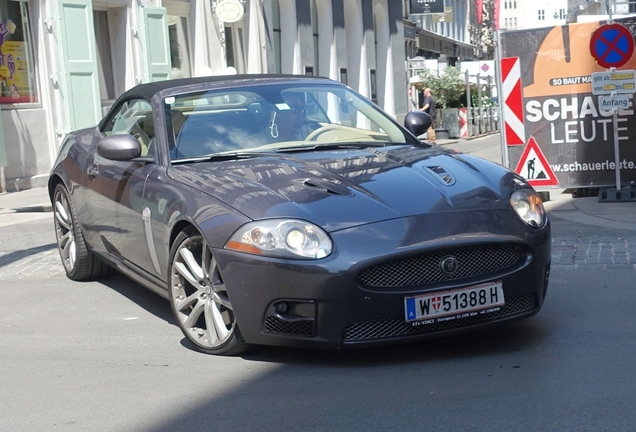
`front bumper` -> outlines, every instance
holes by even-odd
[[[325,348],[338,348],[400,342],[459,332],[534,315],[540,310],[546,293],[550,264],[550,225],[540,229],[530,228],[506,211],[490,211],[483,214],[460,212],[448,213],[441,222],[439,215],[424,215],[375,223],[331,233],[335,246],[334,253],[325,259],[308,261],[267,258],[224,250],[215,250],[214,254],[225,282],[241,333],[247,342],[257,344]],[[480,250],[494,247],[514,248],[523,252],[513,264],[456,279],[430,281],[401,286],[364,286],[358,277],[363,270],[388,262],[424,255],[455,252],[459,250]],[[487,314],[417,326],[405,323],[404,296],[449,290],[498,280],[502,281],[506,304],[498,311]],[[489,224],[474,224],[475,220],[490,220]]]

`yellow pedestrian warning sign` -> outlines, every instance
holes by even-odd
[[[533,187],[540,186],[558,186],[558,180],[533,136],[530,138],[521,156],[515,172],[525,178]]]

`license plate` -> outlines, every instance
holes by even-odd
[[[505,303],[502,285],[502,280],[497,282],[482,284],[455,290],[441,292],[433,294],[405,297],[405,316],[406,322],[415,325],[429,324],[463,318],[498,311]]]

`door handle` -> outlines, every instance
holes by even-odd
[[[99,174],[99,170],[97,165],[93,164],[92,164],[88,166],[86,170],[88,175],[93,181],[98,174]]]

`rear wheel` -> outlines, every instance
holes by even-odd
[[[54,211],[54,223],[56,234],[58,250],[67,275],[70,279],[79,281],[84,280],[89,280],[107,276],[110,272],[110,267],[98,259],[88,248],[77,222],[77,218],[68,192],[63,184],[58,184],[55,189],[54,194],[53,213]]]
[[[170,253],[170,270],[168,284],[170,302],[177,322],[187,339],[194,344],[199,351],[209,354],[222,355],[235,355],[244,352],[248,347],[240,333],[226,289],[215,259],[202,235],[197,231],[191,228],[181,232],[177,237]]]

